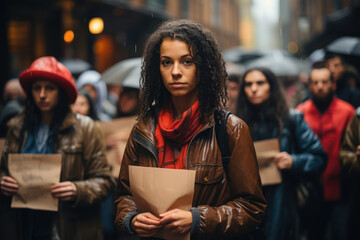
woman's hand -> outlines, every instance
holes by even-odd
[[[359,158],[360,154],[360,145],[358,145],[356,150],[356,154]]]
[[[155,216],[149,212],[144,212],[146,213],[141,213],[137,215],[132,219],[131,224],[132,230],[136,232],[140,237],[151,237],[153,236],[160,231],[162,227],[160,223],[160,219]]]
[[[69,201],[74,200],[77,195],[77,190],[76,186],[73,182],[67,181],[63,182],[61,182],[53,185],[51,188],[51,192],[52,196],[59,199],[60,200],[65,201]]]
[[[3,176],[0,183],[1,187],[1,191],[4,195],[9,196],[10,196],[18,192],[18,188],[19,188],[17,181],[13,178],[9,176]]]
[[[174,209],[159,215],[161,219],[160,222],[164,227],[168,231],[173,234],[183,234],[187,233],[191,230],[192,222],[192,213],[189,211],[182,210],[178,209]]]
[[[286,152],[280,152],[275,156],[274,161],[278,168],[279,169],[281,170],[286,169],[291,169],[293,164],[293,160],[291,156],[291,155]]]

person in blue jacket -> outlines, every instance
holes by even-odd
[[[305,180],[315,182],[320,176],[326,165],[326,154],[323,149],[320,141],[305,121],[302,114],[296,110],[288,108],[284,92],[280,83],[276,77],[270,70],[263,68],[254,68],[246,71],[243,76],[240,83],[240,91],[237,104],[237,115],[245,121],[249,125],[253,141],[257,141],[275,138],[279,139],[280,152],[275,156],[274,161],[282,176],[282,182],[278,184],[263,186],[263,192],[268,205],[263,224],[266,236],[268,240],[299,239],[299,219],[297,209],[297,201],[296,188],[299,184],[301,180]]]

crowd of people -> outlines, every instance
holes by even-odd
[[[15,79],[8,81],[4,89],[3,104],[0,113],[1,138],[5,138],[0,163],[0,239],[119,239],[156,238],[161,230],[176,235],[190,234],[190,239],[267,239],[271,240],[306,239],[360,239],[359,227],[360,170],[360,80],[353,68],[349,67],[339,55],[329,54],[323,62],[315,63],[310,73],[304,98],[291,108],[280,79],[269,69],[259,67],[248,69],[240,75],[229,75],[218,44],[212,33],[199,24],[188,20],[172,20],[164,23],[146,40],[139,87],[123,85],[117,94],[110,93],[99,72],[92,70],[84,71],[76,80],[66,67],[52,56],[37,59]],[[196,170],[192,208],[186,210],[174,208],[158,215],[149,211],[141,212],[134,201],[129,173],[130,165],[164,168]],[[58,212],[24,208],[12,208],[12,196],[18,195],[22,186],[9,170],[10,155],[17,154],[61,154],[61,173],[59,181],[48,188],[53,197],[59,200]],[[263,185],[259,172],[263,166],[258,163],[254,142],[276,139],[280,146],[272,160],[281,176],[281,183]],[[128,117],[136,117],[135,125],[120,133],[115,129],[105,136],[101,124]],[[231,112],[225,120],[224,127],[229,158],[225,161],[217,133],[216,115],[226,113],[225,109]],[[116,161],[109,161],[108,150],[117,147],[118,141],[128,142],[116,156]]]

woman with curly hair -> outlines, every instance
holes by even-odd
[[[226,123],[226,133],[228,137],[228,146],[231,156],[225,167],[223,163],[222,154],[217,143],[215,128],[214,112],[225,106],[226,100],[225,82],[227,77],[222,57],[217,42],[210,32],[198,24],[187,20],[164,22],[148,39],[145,49],[142,70],[139,120],[135,125],[129,138],[122,162],[115,201],[117,211],[115,221],[118,228],[129,234],[136,234],[141,237],[154,237],[161,229],[176,234],[190,233],[192,239],[238,239],[253,229],[261,222],[266,206],[262,193],[256,158],[249,130],[245,123],[234,115],[230,115]],[[149,212],[140,213],[132,197],[129,179],[129,165],[178,169],[190,169],[196,171],[192,208],[188,210],[174,209],[156,216]]]
[[[326,155],[321,145],[320,141],[305,121],[302,114],[295,110],[288,108],[283,89],[279,81],[276,77],[270,70],[263,68],[254,68],[246,71],[243,75],[240,85],[240,90],[237,105],[237,115],[245,121],[250,127],[252,139],[255,141],[277,138],[279,142],[280,152],[275,157],[273,161],[281,173],[282,181],[280,184],[276,184],[263,186],[263,192],[268,206],[263,223],[267,240],[277,240],[298,239],[299,236],[297,208],[296,187],[300,179],[313,180],[319,177],[325,166],[326,162]]]

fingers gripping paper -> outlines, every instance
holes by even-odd
[[[195,183],[195,170],[187,170],[171,169],[157,168],[133,166],[129,166],[129,172],[130,188],[139,212],[150,212],[156,216],[167,211],[177,208],[177,209],[188,210],[192,207],[192,203]],[[172,236],[169,234],[162,232],[159,237],[166,239],[190,239],[189,234],[186,236]]]
[[[50,187],[60,181],[61,163],[61,154],[9,154],[9,172],[11,176],[17,180],[19,187],[18,193],[12,196],[11,208],[27,208],[41,210],[58,211],[58,199],[52,197]]]

